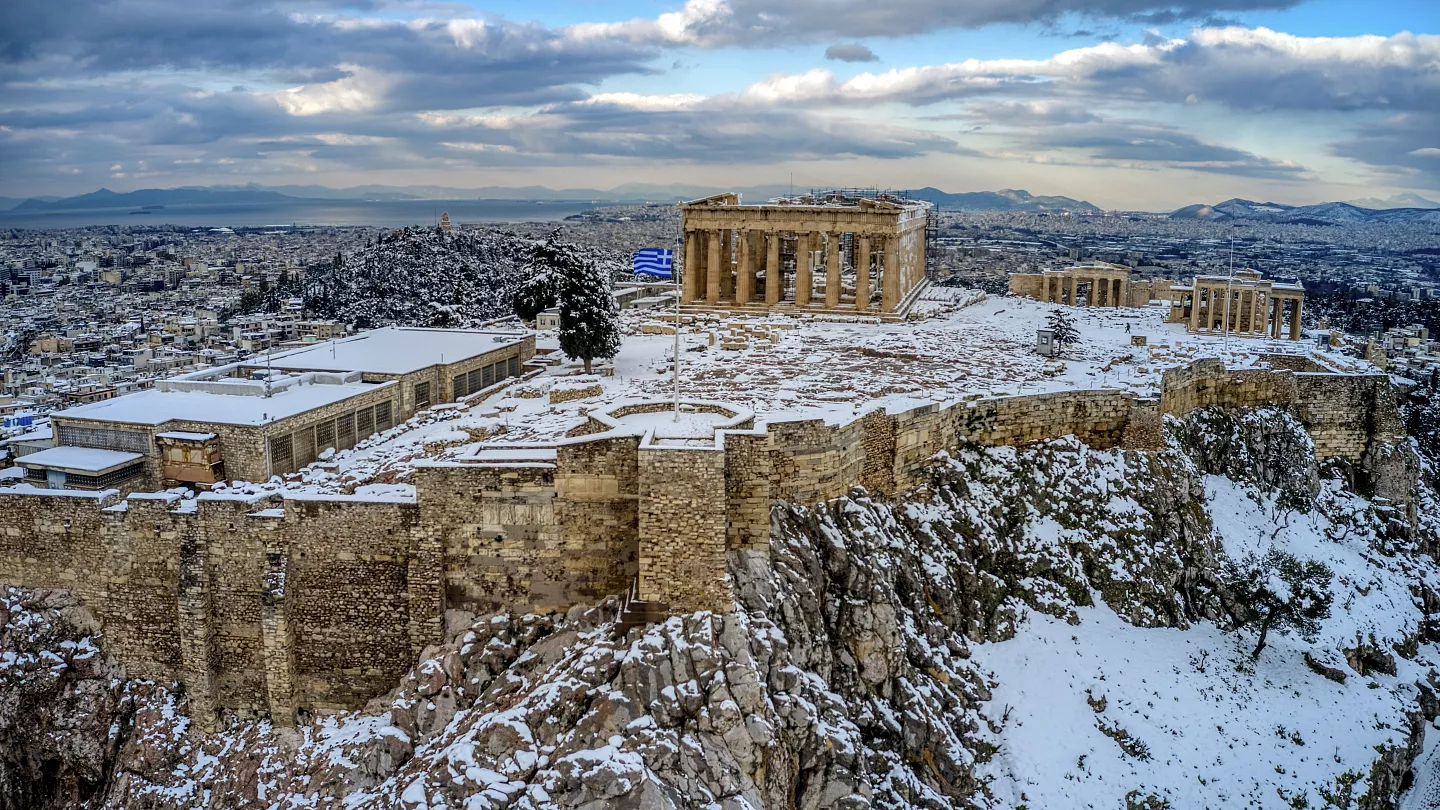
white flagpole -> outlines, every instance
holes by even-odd
[[[678,422],[680,411],[680,338],[679,334],[680,320],[680,304],[682,296],[679,273],[674,258],[679,252],[679,241],[677,247],[672,256],[672,280],[675,286],[675,315],[673,324],[674,338],[674,360],[673,367],[674,389],[674,408],[673,421]],[[688,256],[683,258],[688,260]]]

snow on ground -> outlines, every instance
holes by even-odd
[[[1336,775],[1352,769],[1366,776],[1378,745],[1406,743],[1405,709],[1415,705],[1415,686],[1440,657],[1427,645],[1412,661],[1396,654],[1397,677],[1376,673],[1335,683],[1312,671],[1303,660],[1306,651],[1321,661],[1364,636],[1385,651],[1415,632],[1420,615],[1410,591],[1413,580],[1433,577],[1434,569],[1407,558],[1378,556],[1369,530],[1347,523],[1345,515],[1368,504],[1331,481],[1322,483],[1326,515],[1277,509],[1274,497],[1222,477],[1206,476],[1208,508],[1227,555],[1235,557],[1276,546],[1304,558],[1322,560],[1334,570],[1335,607],[1314,640],[1273,633],[1259,660],[1251,660],[1255,632],[1224,633],[1207,621],[1185,630],[1139,628],[1124,622],[1097,598],[1098,607],[1079,609],[1079,625],[1030,611],[1013,641],[975,646],[974,657],[1000,683],[985,713],[1010,717],[999,737],[1000,751],[987,767],[1003,806],[1114,808],[1154,793],[1176,808],[1326,807],[1320,790],[1336,790]],[[1440,801],[1415,798],[1427,794],[1440,798],[1440,753],[1432,743],[1417,770],[1417,788],[1409,794],[1410,808],[1440,808]]]
[[[1163,370],[1206,357],[1220,358],[1232,367],[1259,366],[1258,352],[1305,352],[1310,346],[1290,342],[1189,335],[1181,324],[1165,324],[1168,306],[1122,309],[1063,308],[1072,315],[1082,338],[1061,360],[1042,357],[1034,352],[1035,333],[1056,306],[1016,297],[981,297],[968,290],[935,287],[919,309],[932,314],[922,320],[904,323],[830,322],[809,318],[761,317],[702,322],[681,331],[681,395],[688,399],[725,401],[754,411],[757,422],[818,417],[843,424],[877,407],[902,410],[924,404],[956,402],[971,394],[998,395],[1109,387],[1156,395]],[[548,368],[541,377],[509,386],[481,402],[437,407],[272,487],[294,492],[349,493],[358,485],[404,483],[411,462],[420,459],[454,459],[473,454],[476,442],[551,442],[585,421],[586,410],[627,399],[670,399],[674,394],[674,335],[641,335],[640,326],[655,319],[654,311],[622,313],[626,336],[611,376],[599,377],[604,395],[551,406],[545,394],[559,377],[580,373],[575,363]],[[728,324],[784,324],[777,343],[751,339],[743,349],[722,349],[718,337],[728,332]],[[555,348],[553,334],[540,333],[537,346]],[[1146,336],[1148,347],[1131,346],[1134,335]],[[238,489],[257,491],[266,485],[242,484]]]
[[[1323,807],[1320,788],[1331,789],[1342,762],[1366,772],[1380,744],[1405,744],[1404,706],[1413,705],[1413,683],[1428,667],[1397,657],[1398,676],[1351,677],[1341,685],[1309,670],[1301,655],[1311,646],[1293,637],[1275,637],[1256,663],[1249,658],[1254,634],[1226,635],[1207,622],[1185,630],[1135,628],[1102,605],[1081,609],[1079,626],[1033,612],[1014,640],[974,647],[978,664],[995,672],[999,685],[985,711],[992,717],[1008,713],[997,756],[986,767],[1002,806],[1124,808],[1126,794],[1159,795],[1176,808]],[[1290,805],[1298,794],[1307,796],[1309,805]]]

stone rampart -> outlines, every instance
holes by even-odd
[[[676,610],[728,609],[725,552],[769,547],[769,509],[774,501],[809,503],[841,496],[857,485],[880,497],[893,497],[922,479],[935,453],[967,445],[1019,445],[1073,434],[1095,448],[1157,449],[1163,441],[1162,418],[1207,406],[1286,408],[1307,426],[1319,457],[1341,457],[1360,470],[1385,465],[1375,492],[1403,502],[1403,454],[1392,452],[1403,433],[1387,377],[1308,370],[1228,370],[1213,360],[1166,372],[1158,400],[1109,389],[983,398],[892,413],[879,409],[842,425],[803,419],[755,425],[748,412],[697,402],[694,410],[730,414],[707,439],[654,440],[652,429],[626,428],[622,418],[669,408],[666,403],[630,403],[594,415],[570,437],[550,444],[491,448],[469,461],[421,464],[413,471],[415,498],[232,496],[209,494],[185,501],[172,494],[130,495],[16,489],[0,493],[0,582],[72,590],[101,617],[109,645],[133,676],[183,682],[200,723],[213,723],[217,709],[291,722],[297,712],[355,707],[388,689],[425,647],[442,639],[445,612],[558,611],[628,592]]]

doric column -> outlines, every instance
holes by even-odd
[[[721,290],[721,279],[724,269],[722,262],[722,240],[720,231],[716,230],[708,233],[706,237],[708,250],[707,254],[706,269],[707,299],[709,303],[714,304],[720,302]]]
[[[834,232],[826,234],[827,247],[826,266],[825,307],[832,309],[838,307],[840,302],[841,282],[841,254],[840,247],[841,237],[839,233]]]
[[[892,313],[897,310],[900,299],[900,286],[897,244],[897,236],[887,235],[884,238],[882,276],[882,311]]]
[[[696,232],[692,230],[685,233],[684,250],[682,261],[683,282],[682,287],[682,297],[685,302],[691,301],[698,297],[696,290],[696,283],[699,261]]]
[[[813,285],[811,262],[812,258],[812,233],[797,233],[795,305],[800,306],[809,306]]]
[[[1303,299],[1295,297],[1293,305],[1293,311],[1290,329],[1290,340],[1297,341],[1301,339],[1301,322],[1303,303]]]
[[[857,311],[865,311],[869,309],[871,274],[870,276],[871,263],[870,240],[869,236],[856,234],[856,294],[855,303]]]
[[[741,305],[749,303],[753,294],[754,272],[754,266],[751,253],[753,241],[749,230],[738,232],[739,269],[736,280],[736,303]]]
[[[1270,326],[1270,338],[1279,340],[1281,327],[1283,321],[1284,307],[1284,298],[1272,298],[1272,316]]]
[[[781,261],[781,233],[777,231],[766,235],[767,240],[766,269],[766,291],[765,299],[768,305],[777,304],[781,299],[784,286],[784,272]]]
[[[735,301],[735,261],[736,245],[735,234],[729,227],[721,232],[721,299],[727,301]]]
[[[1189,328],[1192,332],[1197,330],[1202,297],[1202,286],[1197,282],[1192,285],[1192,303]]]

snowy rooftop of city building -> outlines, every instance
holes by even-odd
[[[521,342],[526,334],[519,331],[483,331],[388,327],[273,355],[268,361],[262,356],[253,357],[246,365],[267,365],[277,369],[294,370],[361,371],[380,374],[405,374],[438,364],[451,364]]]
[[[65,419],[83,419],[155,426],[174,421],[182,421],[247,426],[258,426],[339,402],[395,383],[367,384],[358,382],[339,384],[297,384],[282,388],[277,387],[271,396],[236,395],[206,391],[165,391],[153,389],[69,409],[55,415]]]
[[[61,446],[37,452],[24,457],[20,462],[21,466],[30,467],[40,467],[94,473],[101,473],[140,460],[143,456],[138,453],[79,447]]]

